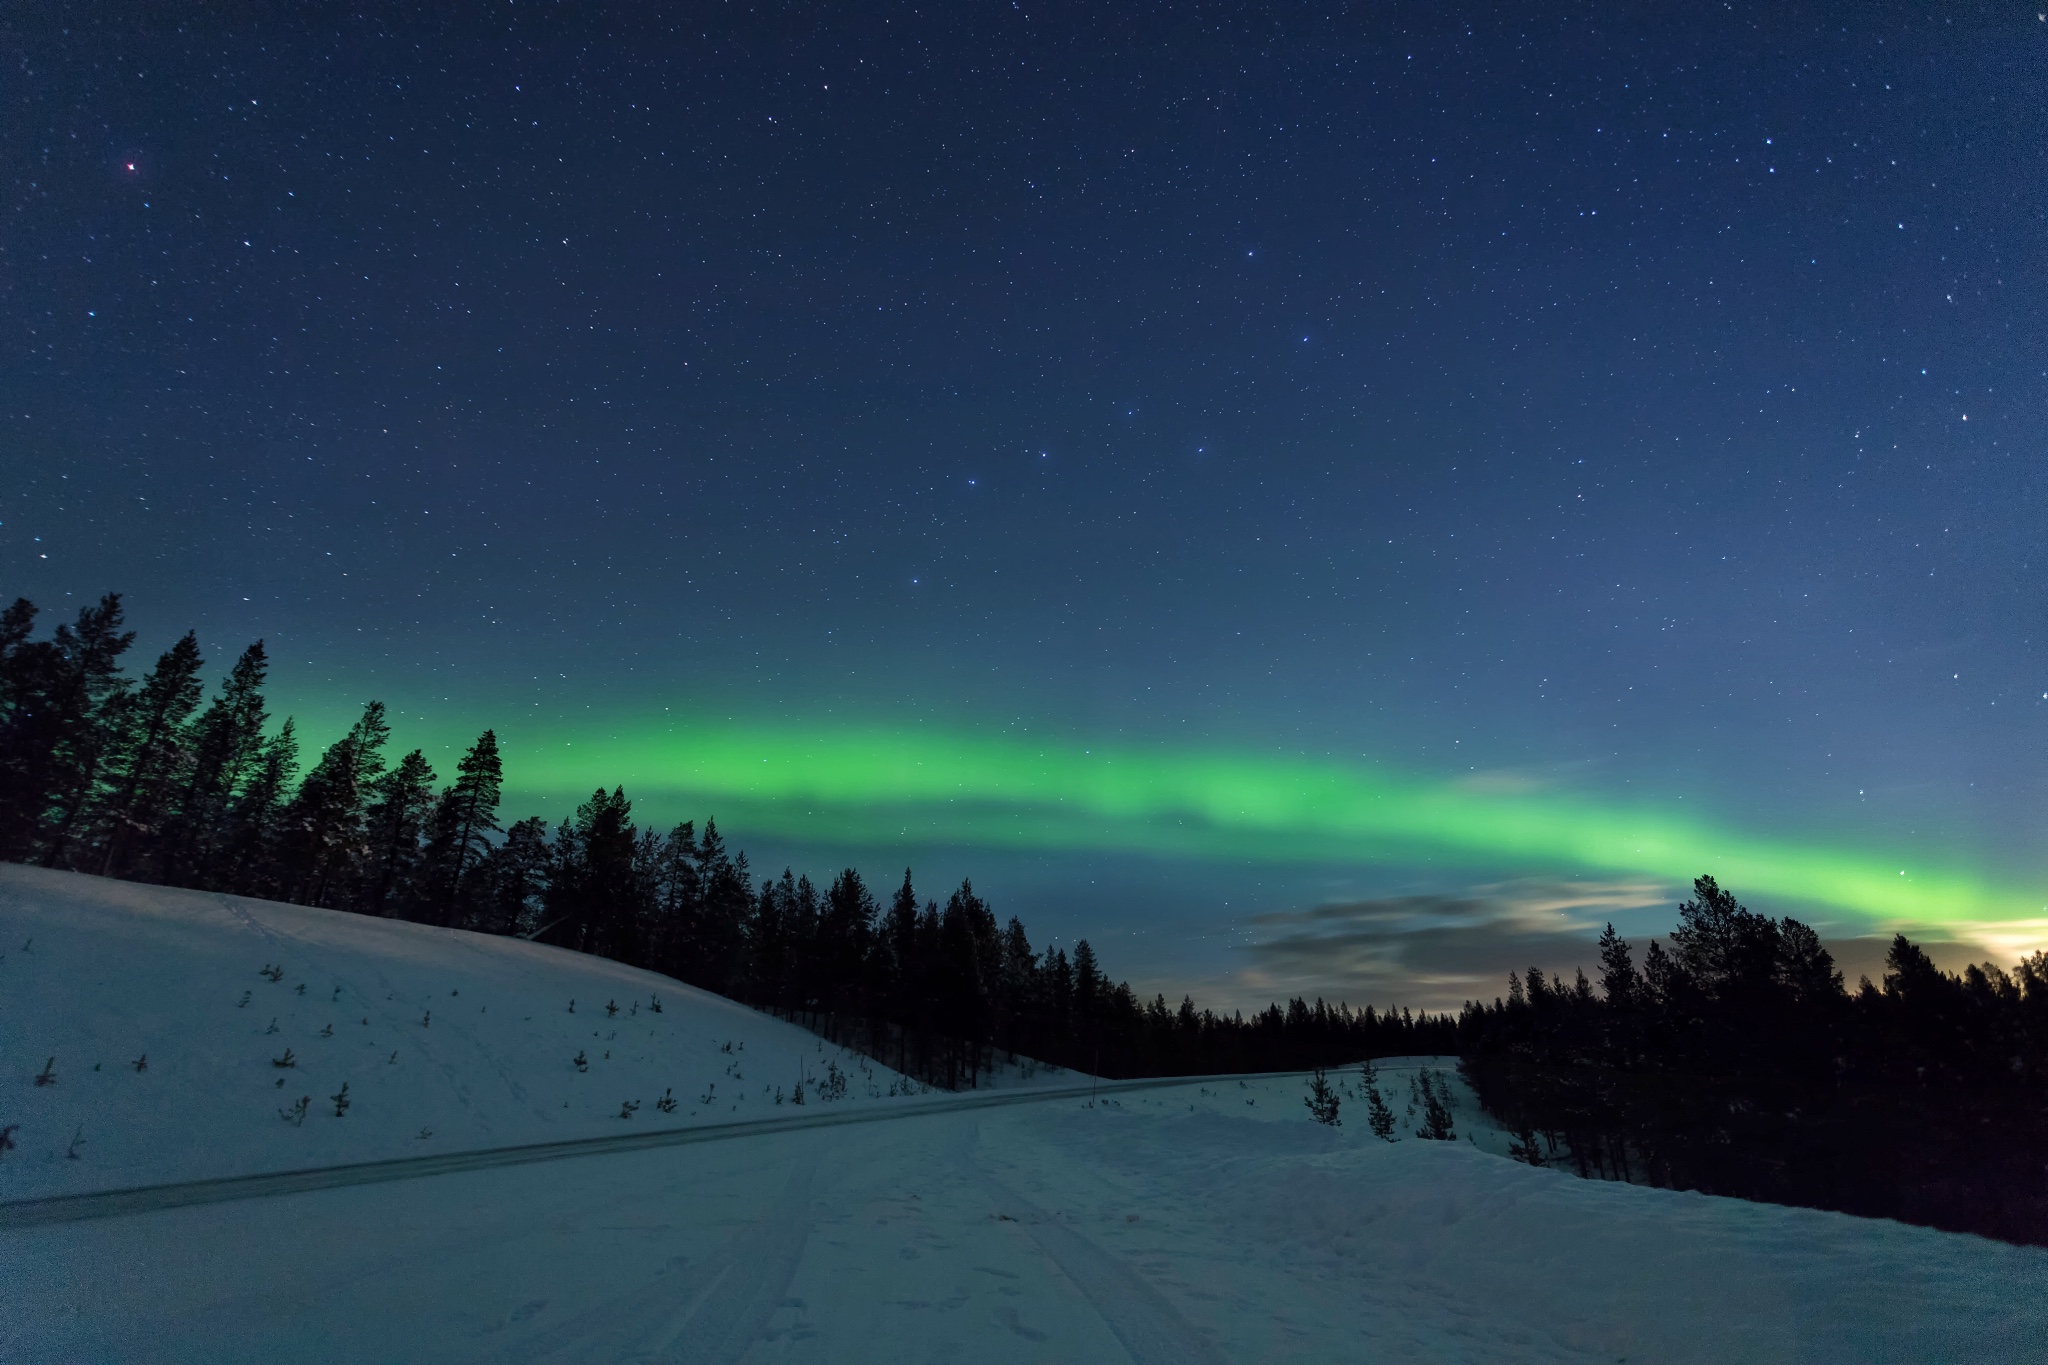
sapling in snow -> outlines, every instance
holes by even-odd
[[[614,999],[607,1003],[606,1009],[607,1017],[615,1017],[619,1010]]]
[[[652,1012],[658,1014],[662,1012],[662,1006],[658,996],[651,997],[649,1007]]]
[[[1439,1086],[1432,1083],[1429,1073],[1424,1073],[1421,1088],[1425,1111],[1424,1123],[1416,1135],[1420,1138],[1432,1140],[1454,1140],[1456,1135],[1453,1129],[1452,1115],[1444,1095],[1439,1093]],[[1442,1087],[1447,1090],[1447,1081]]]
[[[573,1060],[573,1064],[579,1073],[587,1072],[589,1065],[587,1058],[584,1052],[580,1050]]]
[[[323,1029],[319,1036],[323,1038],[329,1038],[333,1036],[333,1026],[330,1021]]]
[[[274,1016],[264,1033],[267,1036],[276,1034],[279,1030],[276,1018]]]
[[[1366,1090],[1368,1109],[1368,1123],[1375,1136],[1387,1142],[1398,1141],[1393,1135],[1396,1122],[1395,1117],[1376,1085],[1369,1085]]]
[[[349,1084],[345,1081],[339,1092],[329,1097],[335,1103],[335,1118],[343,1117],[352,1102],[349,1096]]]
[[[148,1059],[145,1052],[130,1064],[137,1073],[141,1073],[147,1070]]]
[[[302,1126],[310,1104],[310,1096],[303,1096],[292,1105],[278,1109],[280,1118],[297,1126]]]
[[[81,1124],[75,1131],[66,1153],[67,1158],[73,1160],[81,1160],[78,1149],[84,1144]]]
[[[46,1060],[46,1065],[34,1078],[34,1083],[38,1088],[55,1084],[57,1079],[54,1069],[54,1055]]]
[[[295,987],[295,993],[302,996],[306,993],[306,984],[302,982]]]
[[[618,1116],[622,1119],[630,1119],[640,1106],[640,1102],[636,1100],[627,1100],[622,1103],[622,1108]]]
[[[253,991],[245,990],[236,1008],[244,1008],[251,1002]]]
[[[0,1128],[0,1154],[15,1149],[14,1135],[19,1129],[19,1124],[11,1124]]]
[[[677,1102],[672,1095],[672,1088],[666,1088],[663,1097],[656,1102],[656,1109],[665,1114],[672,1114],[677,1109]]]
[[[281,1056],[272,1059],[272,1066],[280,1068],[295,1068],[296,1060],[292,1050],[288,1047]]]
[[[1316,1122],[1334,1127],[1342,1125],[1339,1116],[1340,1102],[1338,1094],[1330,1085],[1322,1067],[1314,1071],[1304,1102]]]

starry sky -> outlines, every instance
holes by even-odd
[[[1063,7],[1019,2],[923,6],[18,6],[1,19],[0,550],[6,588],[63,615],[103,590],[124,591],[144,656],[195,626],[216,673],[253,637],[271,647],[273,709],[322,745],[372,696],[443,771],[485,724],[506,743],[510,814],[564,815],[597,783],[624,782],[646,819],[715,816],[761,871],[915,868],[930,893],[962,875],[1046,940],[1086,935],[1132,984],[1252,1004],[1279,990],[1437,1005],[1498,991],[1510,966],[1583,963],[1600,924],[1659,932],[1690,876],[1712,870],[1756,908],[1818,922],[1854,975],[1904,926],[1956,960],[2048,947],[2048,645],[2043,608],[2048,285],[2048,22],[2030,5]]]

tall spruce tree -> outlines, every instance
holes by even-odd
[[[494,731],[487,729],[459,762],[456,779],[442,795],[433,816],[429,845],[425,856],[427,893],[422,899],[427,918],[446,926],[467,923],[473,916],[468,903],[474,872],[491,852],[490,836],[500,830],[497,813],[502,791],[502,764]]]
[[[307,904],[321,906],[347,900],[366,860],[365,815],[376,781],[383,771],[382,749],[390,734],[382,702],[371,701],[347,733],[328,748],[301,785],[288,810],[286,844],[281,861],[290,896]]]
[[[163,831],[162,824],[189,774],[192,756],[186,724],[203,694],[200,672],[203,662],[195,634],[189,631],[161,656],[110,722],[113,731],[100,794],[94,811],[99,857],[94,871],[108,876],[138,857],[147,858]]]
[[[114,722],[125,706],[130,683],[120,672],[120,657],[133,642],[133,632],[123,631],[120,595],[110,593],[80,611],[75,624],[60,624],[47,642],[26,639],[35,611],[24,599],[10,608],[0,635],[15,639],[5,654],[7,713],[0,734],[0,856],[17,859],[38,858],[46,866],[66,865],[81,823],[104,774],[103,766],[115,736]]]
[[[217,861],[235,797],[251,777],[262,750],[266,711],[262,692],[268,661],[260,639],[246,648],[211,703],[191,725],[188,741],[191,758],[159,856],[159,870],[165,880],[178,885],[212,887]]]
[[[437,776],[419,749],[404,754],[399,764],[375,780],[365,818],[368,857],[361,908],[372,915],[385,916],[411,909],[415,905],[422,851],[421,843],[434,803],[433,785]]]

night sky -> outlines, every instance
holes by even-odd
[[[510,815],[564,815],[598,783],[624,782],[645,819],[714,815],[759,871],[915,868],[928,894],[964,875],[1041,939],[1091,936],[1114,974],[1228,1004],[1293,990],[1424,1004],[1499,993],[1510,966],[1575,964],[1604,919],[1637,936],[1667,928],[1684,882],[1711,870],[1754,907],[1819,922],[1854,974],[1893,926],[1998,959],[2048,944],[2048,519],[2048,25],[2032,5],[1362,6],[1326,13],[990,3],[775,8],[516,4],[434,8],[14,6],[1,21],[0,586],[64,616],[106,589],[127,594],[138,665],[195,626],[216,675],[256,636],[273,649],[272,704],[318,749],[372,696],[443,772],[486,724],[506,743]]]

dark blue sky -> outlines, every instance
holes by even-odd
[[[636,716],[669,705],[1347,756],[1673,809],[1826,841],[1918,847],[2010,880],[2047,881],[2048,650],[2043,644],[2043,413],[2048,394],[2048,26],[2027,6],[1358,7],[1317,14],[1198,6],[1134,13],[1012,4],[779,8],[513,5],[168,15],[160,5],[18,8],[6,17],[0,297],[0,549],[8,590],[54,607],[119,588],[150,652],[192,624],[217,660],[258,634],[274,646],[277,707],[330,726],[372,694],[428,731]],[[1201,868],[958,852],[1032,921],[1059,924],[1083,871],[1114,881],[1117,923],[1170,937],[1211,879]],[[1267,872],[1251,901],[1270,914],[1346,891],[1466,893],[1461,886]]]

